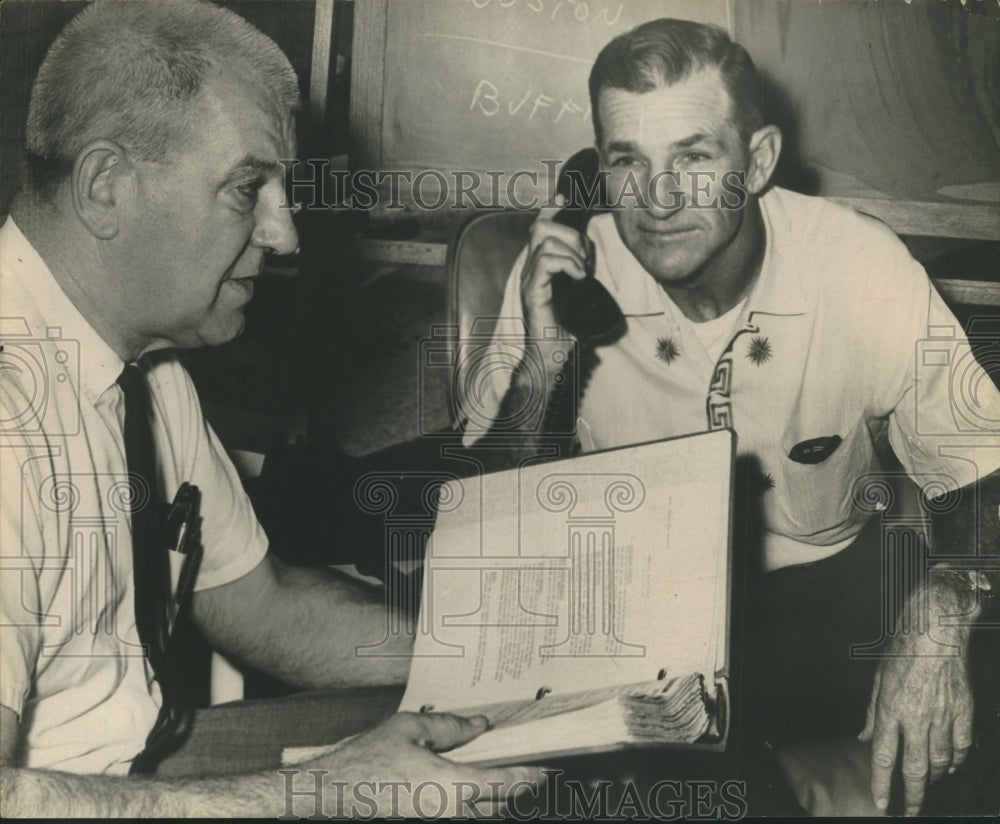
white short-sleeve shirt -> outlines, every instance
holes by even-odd
[[[123,440],[124,400],[116,380],[125,365],[77,311],[17,226],[9,218],[0,234],[0,463],[0,702],[20,715],[26,766],[82,773],[126,773],[155,721],[161,696],[139,646],[134,613],[129,491]],[[236,580],[255,568],[266,554],[267,541],[228,457],[203,418],[196,392],[187,373],[170,354],[159,353],[141,366],[150,385],[162,491],[169,502],[185,480],[201,488],[204,554],[195,589],[211,588]]]
[[[759,200],[767,238],[762,270],[720,356],[709,355],[697,330],[623,244],[610,214],[593,218],[587,230],[596,247],[596,277],[607,286],[627,317],[628,331],[617,343],[597,349],[598,364],[588,376],[579,409],[577,435],[586,451],[727,427],[737,432],[739,454],[756,464],[766,528],[763,562],[768,569],[823,559],[849,544],[872,512],[855,501],[863,476],[879,469],[870,431],[887,424],[891,446],[910,475],[934,495],[968,485],[1000,467],[1000,393],[970,353],[967,337],[918,264],[895,235],[881,223],[824,200],[774,188]],[[512,350],[525,347],[519,281],[525,258],[523,252],[511,272],[490,356],[475,359],[486,371],[480,381],[471,375],[464,382],[483,391],[476,423],[494,420],[510,383]],[[465,431],[468,444],[484,433],[482,427]]]

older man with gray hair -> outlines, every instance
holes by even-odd
[[[408,668],[409,638],[382,657],[358,658],[356,645],[381,641],[387,617],[378,591],[330,574],[289,568],[274,560],[233,467],[202,416],[194,386],[170,350],[226,342],[238,334],[267,253],[293,253],[299,240],[284,199],[280,160],[296,155],[293,115],[298,103],[296,74],[275,44],[229,10],[193,0],[175,3],[99,2],[76,16],[53,44],[39,72],[29,107],[27,179],[0,234],[0,292],[3,296],[2,431],[0,667],[4,815],[277,815],[287,810],[287,778],[272,768],[212,779],[142,777],[182,740],[188,719],[172,704],[176,677],[169,628],[191,584],[190,614],[215,648],[306,688],[366,687],[382,698],[374,720],[390,715],[400,692],[375,686],[402,684]],[[519,768],[483,770],[455,765],[434,753],[478,736],[486,721],[432,713],[396,715],[304,767],[342,786],[307,812],[350,814],[358,782],[370,784],[365,810],[380,815],[419,813],[404,782],[433,781],[446,789],[448,814],[472,798],[478,810],[502,807],[505,787],[537,775]],[[335,695],[302,703],[299,719],[309,726],[328,726],[334,712],[356,733],[359,720],[374,715]],[[258,715],[239,715],[245,739],[275,717],[267,704]],[[166,524],[158,506],[174,499]],[[447,790],[461,785],[462,800]]]

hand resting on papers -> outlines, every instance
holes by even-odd
[[[324,815],[356,817],[471,817],[503,815],[509,798],[528,790],[538,791],[545,779],[540,768],[508,767],[484,769],[454,763],[437,754],[472,741],[488,728],[485,717],[464,718],[453,714],[404,712],[396,714],[372,729],[324,750],[322,755],[296,765],[303,775],[294,779],[297,791],[314,785],[307,771],[326,771],[320,780],[329,790],[322,794]],[[305,808],[315,803],[313,794],[301,792]]]

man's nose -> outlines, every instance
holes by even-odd
[[[298,248],[298,235],[293,220],[294,208],[285,201],[283,189],[279,183],[273,181],[261,188],[255,214],[256,222],[251,239],[254,245],[267,248],[275,255],[285,255],[295,253]]]
[[[685,203],[684,193],[680,174],[674,169],[666,167],[653,170],[648,183],[647,190],[648,194],[650,215],[656,218],[665,219],[681,209]]]

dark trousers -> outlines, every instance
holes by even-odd
[[[287,697],[239,701],[195,711],[190,736],[180,748],[161,762],[155,773],[160,776],[187,776],[198,777],[253,772],[280,767],[282,750],[287,747],[325,745],[370,728],[395,712],[402,698],[403,688],[385,686],[303,693]]]
[[[768,739],[772,744],[857,734],[863,728],[874,677],[880,640],[893,628],[884,624],[896,617],[884,608],[884,573],[880,523],[874,517],[849,547],[824,560],[757,575],[750,573],[747,586],[742,670],[744,689],[742,705],[746,733]]]

